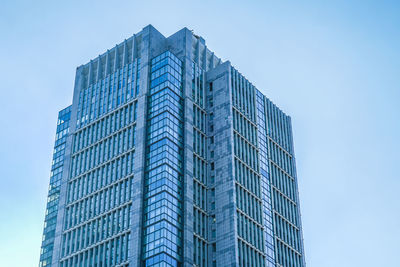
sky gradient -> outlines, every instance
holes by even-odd
[[[115,1],[17,1],[0,2],[0,241],[0,266],[38,266],[46,200],[58,111],[71,104],[76,67],[87,62],[150,24],[167,37],[185,26],[204,38],[208,47],[224,60],[228,60],[261,91],[283,110],[292,117],[297,165],[307,267],[354,267],[399,266],[398,256],[400,235],[400,177],[399,172],[400,152],[400,1],[283,1],[164,1]]]

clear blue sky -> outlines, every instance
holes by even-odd
[[[186,26],[205,39],[210,49],[223,59],[229,59],[232,64],[293,119],[306,255],[307,267],[354,267],[399,266],[400,214],[400,155],[400,5],[398,1],[320,1],[162,1],[39,1],[10,1],[0,3],[0,250],[0,265],[9,267],[18,266],[37,266],[39,255],[57,112],[71,103],[75,71],[77,66],[86,62],[150,24],[167,36]]]

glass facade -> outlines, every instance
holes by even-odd
[[[69,267],[184,266],[212,267],[216,266],[299,267],[305,266],[291,120],[228,62],[223,62],[208,49],[203,39],[185,28],[169,37],[165,37],[150,25],[140,32],[77,69],[73,101],[72,105],[59,113],[39,266]]]
[[[259,172],[259,155],[257,145],[257,127],[255,97],[255,88],[241,75],[233,68],[231,68],[232,104],[233,123],[235,178],[236,196],[237,214],[238,250],[239,266],[265,266],[264,245],[263,188],[263,180]]]
[[[239,215],[237,224],[239,236],[249,242],[243,245],[239,237],[239,258],[240,266],[268,266],[292,266],[297,267],[304,266],[301,229],[298,205],[297,182],[295,177],[293,149],[290,118],[281,111],[275,105],[233,68],[231,68],[232,85],[233,118],[235,142],[235,160],[236,176],[240,179],[250,171],[256,171],[255,190],[248,188],[244,194],[239,186],[236,192],[238,209],[241,210],[244,202],[245,209],[250,207],[251,210],[259,210],[259,203],[262,207],[261,217],[259,221],[257,216],[246,216],[256,220],[261,225],[250,226],[255,223],[247,220]],[[248,244],[252,242],[247,237],[258,236],[257,230],[252,234],[253,229],[263,229],[263,246],[258,251],[256,245],[249,248]],[[251,162],[256,154],[258,164],[255,168]],[[261,263],[257,261],[257,252],[265,258]],[[249,191],[254,193],[257,201],[253,201],[249,195]],[[252,183],[251,175],[247,174],[245,181]],[[251,141],[256,129],[257,143]],[[255,153],[251,145],[256,146],[259,153]],[[257,120],[253,120],[255,111]],[[236,138],[236,134],[242,138]],[[245,138],[250,134],[250,138]]]
[[[148,104],[147,148],[143,219],[143,250],[142,254],[144,266],[180,266],[182,261],[182,194],[183,134],[182,65],[181,61],[168,51],[151,60],[151,74]]]
[[[116,60],[118,56],[118,47],[114,53],[107,53],[102,62],[101,58],[95,63],[91,63],[83,72],[80,87],[76,115],[76,127],[72,135],[72,147],[69,177],[67,182],[67,186],[60,260],[60,266],[127,266],[130,243],[130,231],[132,196],[132,191],[135,145],[135,134],[137,114],[137,95],[139,91],[139,79],[140,59],[138,58],[127,64]],[[114,63],[107,67],[105,63],[110,61]]]
[[[59,112],[57,125],[56,138],[54,148],[52,165],[51,170],[50,182],[48,194],[46,211],[41,250],[39,267],[51,266],[52,262],[52,256],[54,244],[54,240],[57,220],[58,208],[60,193],[61,180],[63,172],[64,162],[64,158],[66,143],[66,139],[69,133],[69,125],[71,113],[71,105]]]
[[[268,156],[270,167],[270,175],[272,198],[274,234],[275,234],[275,255],[277,266],[289,266],[300,267],[305,266],[299,207],[297,181],[295,166],[295,160],[293,152],[292,131],[290,117],[285,114],[270,101],[269,99],[265,98],[267,133]]]
[[[92,81],[95,79],[92,75],[85,75],[82,83],[86,90],[80,90],[79,95],[79,99],[77,115],[77,129],[87,125],[92,121],[97,119],[102,116],[135,98],[139,93],[139,88],[140,72],[138,71],[140,67],[140,57],[133,62],[122,66],[109,74],[102,77],[97,77],[96,81]],[[96,66],[91,64],[88,72],[93,72],[92,68],[102,68],[100,62]]]
[[[207,159],[210,158],[207,149],[207,132],[212,135],[212,121],[206,111],[206,96],[204,82],[204,70],[196,63],[192,61],[191,77],[192,75],[192,90],[193,112],[193,204],[193,239],[194,243],[193,252],[193,260],[195,265],[200,267],[208,266],[208,259],[212,258],[208,250],[210,243],[215,244],[215,235],[209,234],[208,227],[212,227],[211,232],[215,234],[215,214],[214,214],[215,203],[212,199],[215,195],[215,189],[210,185],[208,169],[209,164]]]
[[[238,221],[237,225],[239,254],[239,266],[290,266],[297,267],[304,266],[304,261],[300,219],[298,204],[297,183],[295,175],[293,149],[290,118],[279,109],[236,70],[231,67],[231,75],[233,111],[233,117],[236,183],[236,200],[238,212]],[[260,241],[260,232],[263,232],[262,247],[253,241]],[[262,261],[258,261],[259,256],[263,257]]]
[[[259,169],[261,177],[263,207],[264,235],[264,244],[265,248],[264,251],[266,255],[266,266],[271,267],[275,266],[275,249],[274,244],[273,221],[272,207],[271,192],[271,186],[269,176],[269,164],[268,157],[266,124],[265,107],[264,97],[260,91],[256,90],[257,119],[258,131],[259,160],[260,164]]]
[[[123,266],[127,259],[130,235],[130,211],[132,202],[131,198],[135,145],[135,114],[136,101],[131,102],[113,111],[90,124],[76,131],[73,136],[73,148],[71,158],[71,169],[67,192],[62,239],[61,260],[61,266],[109,266],[118,264]]]

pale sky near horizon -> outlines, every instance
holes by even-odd
[[[292,118],[293,126],[307,267],[355,267],[400,266],[398,257],[400,234],[400,177],[399,173],[400,129],[400,1],[274,1],[17,1],[0,2],[0,267],[38,266],[53,145],[58,111],[71,104],[76,66],[83,64],[151,24],[167,37],[185,26],[204,38],[208,47],[224,60],[228,60],[260,90]]]

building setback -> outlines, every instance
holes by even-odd
[[[257,89],[227,61],[223,62],[208,49],[203,39],[185,28],[167,38],[150,25],[140,32],[88,63],[77,68],[72,105],[59,113],[39,266],[91,266],[95,267],[116,266],[248,266],[304,267],[305,263],[292,132],[291,119]]]

